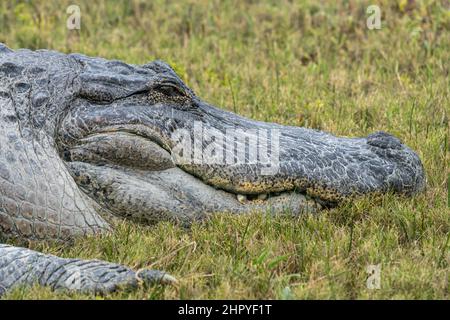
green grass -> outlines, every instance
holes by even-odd
[[[75,245],[64,247],[49,243],[33,244],[33,248],[67,257],[97,258],[127,264],[134,268],[151,267],[165,270],[180,278],[179,287],[158,287],[142,288],[135,292],[120,292],[105,298],[143,299],[252,298],[319,298],[448,299],[450,216],[448,188],[450,88],[450,7],[448,1],[378,1],[382,14],[382,30],[366,29],[366,8],[372,1],[330,1],[326,5],[313,1],[185,1],[116,1],[100,2],[78,0],[82,14],[80,31],[67,31],[66,26],[66,7],[74,1],[39,1],[1,1],[0,6],[0,40],[13,48],[50,48],[65,52],[79,52],[140,64],[159,57],[172,64],[186,82],[205,100],[254,119],[315,128],[346,136],[362,136],[378,130],[385,130],[399,137],[420,155],[427,173],[427,191],[411,199],[390,195],[375,199],[366,198],[317,215],[296,218],[270,217],[260,214],[249,216],[220,216],[187,230],[169,223],[146,227],[123,223],[113,234],[76,240]],[[44,288],[14,290],[5,298],[93,298],[89,296],[53,292]],[[372,264],[381,264],[381,289],[368,290],[366,267]]]

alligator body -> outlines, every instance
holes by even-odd
[[[425,183],[423,167],[417,155],[396,138],[386,133],[378,132],[362,138],[344,138],[315,130],[254,121],[217,108],[199,99],[166,63],[158,61],[139,66],[76,54],[65,54],[44,50],[12,50],[0,44],[0,237],[35,240],[56,239],[65,240],[109,230],[113,219],[123,218],[146,224],[162,220],[172,220],[187,224],[220,212],[243,214],[259,209],[296,214],[334,205],[344,199],[363,194],[393,192],[410,195],[423,190]],[[163,272],[144,270],[138,274],[128,268],[107,262],[92,260],[64,259],[9,245],[0,245],[0,293],[16,286],[36,283],[49,286],[91,292],[110,292],[121,286],[136,286],[139,281],[173,282],[173,278]]]

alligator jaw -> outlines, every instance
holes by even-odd
[[[97,202],[119,215],[130,215],[143,220],[158,220],[162,217],[184,217],[188,220],[212,212],[228,211],[238,213],[271,208],[300,212],[312,202],[305,195],[322,205],[329,206],[358,195],[392,192],[410,195],[423,190],[425,183],[424,171],[419,157],[396,138],[381,131],[362,138],[335,137],[331,134],[315,130],[256,121],[222,110],[200,100],[181,80],[170,67],[159,61],[141,68],[132,66],[137,72],[107,72],[99,77],[96,67],[80,76],[79,93],[71,102],[70,107],[59,122],[57,144],[61,155],[78,185]]]
[[[100,180],[99,176],[107,176],[128,175],[132,178],[139,179],[153,186],[160,184],[161,189],[167,188],[171,181],[179,182],[184,176],[190,175],[176,165],[171,154],[150,139],[127,132],[109,130],[80,139],[75,145],[63,152],[64,159],[75,174],[76,180],[80,185],[84,185],[84,189],[90,193],[98,195],[99,190],[91,190],[92,186],[86,184]],[[277,192],[264,191],[260,193],[244,194],[235,192],[230,188],[221,189],[213,184],[202,186],[206,183],[200,179],[193,177],[180,186],[171,186],[174,190],[184,188],[180,193],[185,194],[194,194],[193,190],[204,188],[209,190],[196,193],[200,194],[215,193],[214,198],[223,211],[243,210],[242,206],[248,208],[247,210],[272,205],[277,202],[306,202],[310,208],[320,208],[319,204],[310,199],[307,201],[305,194],[291,190],[281,190]],[[101,187],[97,185],[100,190],[106,190],[113,182],[101,179],[104,183]],[[79,176],[84,176],[91,171],[91,175],[83,180]],[[167,185],[161,185],[160,180],[165,181]],[[209,208],[200,202],[199,206]],[[83,163],[93,165],[87,167]],[[285,208],[291,208],[294,206],[290,205]],[[130,185],[129,190],[134,189]],[[127,183],[122,180],[122,184]],[[192,195],[192,199],[197,197]]]
[[[306,212],[315,212],[322,207],[316,202],[299,193],[291,191],[272,195],[263,201],[256,196],[245,196],[218,189],[206,184],[199,179],[177,167],[158,171],[147,171],[110,165],[99,165],[81,162],[67,162],[66,164],[80,188],[104,208],[117,216],[130,218],[144,224],[153,223],[163,220],[174,220],[189,224],[193,221],[202,219],[213,213],[249,213],[254,211],[273,212],[295,215]],[[242,197],[246,197],[245,201],[238,201]]]

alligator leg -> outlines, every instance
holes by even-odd
[[[92,201],[80,191],[64,165],[56,160],[59,156],[48,139],[43,139],[39,141],[23,138],[18,127],[0,125],[0,137],[10,137],[15,142],[7,145],[2,141],[0,151],[0,237],[17,237],[21,239],[59,239],[64,240],[109,230],[110,226],[97,212]],[[132,288],[141,283],[159,282],[164,284],[176,280],[163,272],[146,270],[137,273],[127,267],[103,261],[93,260],[65,259],[22,248],[5,245],[0,243],[0,293],[18,286],[29,286],[35,284],[47,286],[53,289],[66,289],[77,292],[98,293],[107,293],[123,287]],[[11,106],[0,101],[0,118]],[[8,154],[15,159],[6,160]]]
[[[175,278],[164,272],[155,270],[143,270],[136,272],[124,266],[104,261],[96,260],[67,259],[41,253],[29,249],[0,244],[0,295],[10,289],[20,286],[30,286],[36,284],[49,287],[55,290],[63,289],[77,292],[103,294],[110,293],[120,288],[127,289],[137,288],[140,283],[145,284],[159,283],[162,284],[170,284],[176,282]]]

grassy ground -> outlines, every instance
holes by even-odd
[[[205,100],[252,118],[326,130],[338,135],[361,136],[379,130],[385,130],[399,137],[420,155],[427,172],[428,186],[424,193],[410,200],[388,195],[380,199],[366,199],[312,216],[293,219],[260,215],[243,217],[219,216],[207,223],[195,225],[189,231],[165,222],[148,228],[123,223],[114,234],[78,240],[74,246],[63,247],[52,244],[36,244],[34,248],[68,257],[99,258],[126,264],[136,268],[147,266],[166,270],[181,279],[178,287],[152,287],[132,293],[117,293],[106,298],[340,298],[435,298],[448,299],[450,214],[448,194],[449,161],[450,65],[450,1],[379,1],[382,17],[382,30],[369,30],[366,26],[366,8],[371,1],[331,1],[327,4],[319,4],[315,1],[185,1],[70,1],[7,1],[0,2],[0,40],[11,47],[50,48],[66,52],[74,51],[137,63],[161,58],[171,63],[187,83]],[[5,298],[88,298],[92,297],[51,292],[47,289],[33,288],[11,292]],[[82,14],[80,31],[67,31],[66,26],[66,6],[75,2],[79,4]],[[367,265],[381,265],[381,289],[367,289]]]

